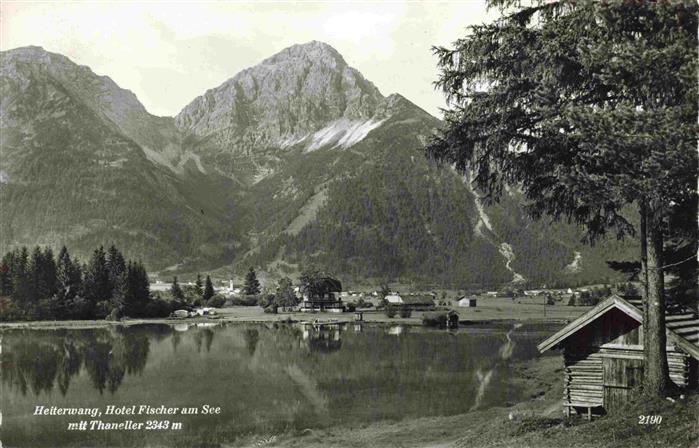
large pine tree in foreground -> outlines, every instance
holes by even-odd
[[[641,240],[641,277],[644,282],[645,393],[662,396],[668,384],[664,313],[665,303],[663,253],[669,220],[678,204],[695,204],[697,156],[697,4],[693,2],[529,2],[527,7],[514,0],[490,0],[489,7],[501,9],[502,17],[492,23],[470,27],[468,36],[454,43],[453,48],[436,48],[440,71],[438,86],[444,91],[452,108],[445,112],[446,129],[427,146],[428,156],[472,173],[474,182],[489,200],[497,201],[506,184],[521,188],[534,218],[545,214],[581,224],[587,229],[586,239],[592,242],[611,231],[618,237],[638,233]],[[627,210],[638,210],[640,224],[638,231],[627,217]]]

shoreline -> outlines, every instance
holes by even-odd
[[[213,324],[224,323],[242,323],[246,324],[275,323],[296,323],[305,322],[312,323],[316,321],[321,323],[399,325],[423,327],[422,320],[422,312],[416,312],[412,317],[406,318],[399,317],[389,318],[382,312],[372,311],[364,312],[364,320],[358,322],[354,318],[354,313],[314,313],[286,312],[275,314],[267,314],[262,312],[240,313],[240,308],[258,308],[256,307],[234,307],[222,309],[220,314],[213,317],[206,316],[182,318],[128,318],[117,321],[101,320],[53,320],[31,321],[0,322],[0,330],[7,329],[81,329],[136,326],[135,325],[163,324],[168,325],[209,323]],[[484,319],[460,319],[458,329],[463,329],[484,327],[491,328],[506,328],[516,324],[526,324],[534,326],[542,326],[563,325],[569,322],[569,319],[553,317],[527,317],[518,318],[508,317]]]

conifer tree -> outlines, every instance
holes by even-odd
[[[211,279],[209,275],[207,275],[205,280],[205,284],[203,293],[202,298],[205,302],[211,299],[214,295],[215,294],[213,286]]]
[[[57,287],[56,302],[54,307],[56,318],[81,317],[80,305],[75,300],[81,290],[82,284],[82,280],[80,264],[77,260],[72,260],[67,248],[63,246],[60,251],[58,256],[56,269]]]
[[[246,295],[255,295],[260,293],[260,284],[257,279],[255,271],[251,266],[245,278],[244,291]]]
[[[127,268],[125,260],[120,251],[112,244],[107,252],[105,261],[109,279],[110,289],[110,300],[113,306],[120,310],[124,305],[126,300],[127,288]]]
[[[12,297],[14,304],[26,314],[30,307],[30,296],[33,290],[30,286],[31,280],[29,269],[29,254],[27,249],[24,245],[21,249],[17,250],[13,258],[14,264],[12,268]]]
[[[185,298],[184,293],[178,282],[178,280],[177,276],[174,276],[170,291],[173,298],[175,300],[179,302],[184,302]]]
[[[129,261],[127,267],[125,301],[124,312],[131,317],[139,317],[145,315],[145,309],[150,299],[149,280],[144,266],[139,261]]]
[[[669,380],[665,349],[663,246],[667,219],[674,204],[686,203],[696,194],[697,38],[697,4],[692,2],[610,2],[536,1],[526,7],[513,0],[491,0],[488,5],[500,8],[504,15],[495,22],[471,27],[469,36],[454,43],[454,49],[436,48],[441,73],[436,85],[444,91],[452,108],[445,112],[446,130],[427,147],[429,157],[451,164],[469,176],[490,202],[499,200],[505,185],[519,186],[535,219],[545,214],[584,225],[587,231],[586,239],[591,242],[612,231],[619,238],[636,232],[624,213],[631,206],[639,211],[641,277],[644,281],[644,391],[651,395],[663,395]]]
[[[112,288],[109,275],[104,248],[101,246],[94,251],[89,261],[84,270],[83,294],[88,303],[88,313],[93,313],[98,302],[111,300],[111,296]]]
[[[10,251],[5,254],[0,262],[0,296],[10,296],[13,291],[13,284],[12,282],[15,251]]]
[[[48,246],[44,248],[42,256],[42,269],[40,275],[40,297],[45,298],[51,298],[57,291],[57,270],[56,261],[54,257],[53,250]]]
[[[203,284],[201,276],[198,272],[196,278],[195,283],[195,287],[196,293],[198,298],[203,298]]]

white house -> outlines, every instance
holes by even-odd
[[[402,297],[396,294],[390,294],[385,296],[385,299],[389,304],[394,305],[403,305],[403,301]]]
[[[463,297],[459,299],[458,304],[459,307],[476,307],[477,302],[477,298],[467,297]]]

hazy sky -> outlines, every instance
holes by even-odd
[[[87,65],[99,75],[108,75],[122,87],[132,90],[151,113],[158,115],[174,115],[197,96],[220,84],[240,71],[293,44],[317,40],[326,42],[338,50],[349,64],[359,70],[386,95],[396,92],[402,94],[432,114],[438,115],[438,108],[444,105],[443,96],[434,90],[432,83],[436,77],[436,59],[430,51],[431,45],[447,45],[464,35],[466,26],[493,19],[495,12],[487,13],[482,1],[439,2],[435,1],[411,2],[215,2],[17,2],[2,0],[0,4],[0,49],[4,50],[29,45],[37,45],[65,55],[77,63]]]

